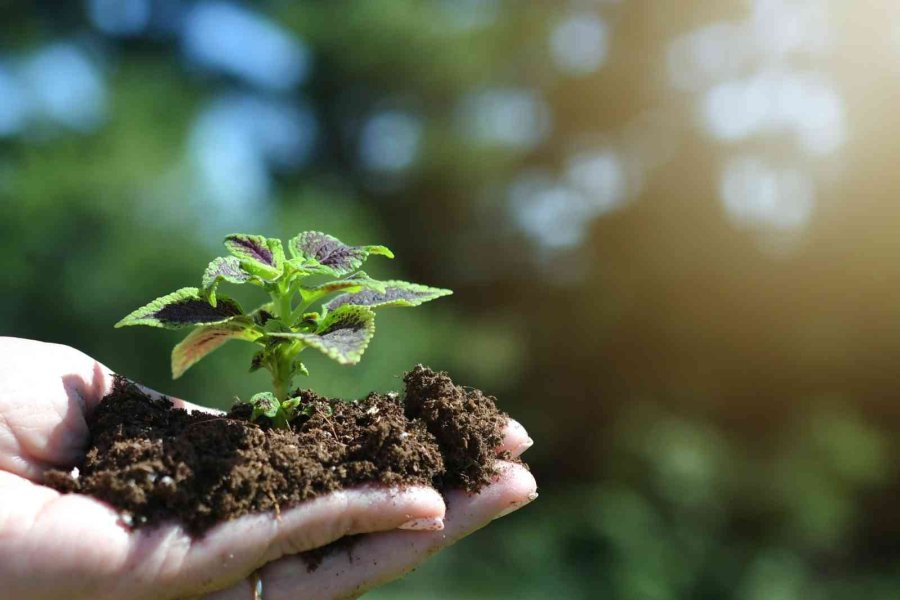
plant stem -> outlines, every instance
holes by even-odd
[[[283,401],[287,400],[291,385],[292,379],[292,357],[286,352],[287,348],[278,348],[272,362],[272,371],[273,390],[279,401]]]
[[[273,310],[276,317],[282,320],[286,325],[290,325],[289,321],[291,320],[293,310],[292,301],[292,297],[288,289],[287,291],[282,284],[277,284],[277,288],[269,292],[273,302]]]
[[[297,340],[291,342],[280,340],[272,349],[272,354],[266,365],[272,375],[273,391],[280,402],[286,402],[291,391],[294,369],[294,358],[303,348],[303,344]],[[299,291],[299,283],[296,288],[280,281],[270,293],[273,301],[273,309],[277,318],[292,331],[296,330],[292,326],[294,319],[293,295]]]
[[[293,323],[299,320],[307,309],[315,299],[307,296],[303,289],[298,283],[291,287],[291,295],[300,294],[300,302],[294,307],[290,317],[291,322]]]
[[[286,325],[290,326],[290,321],[292,317],[292,300],[289,294],[286,293],[279,298],[279,316]]]
[[[273,389],[275,394],[279,401],[283,401],[287,399],[288,388],[289,384],[279,373],[273,373]]]
[[[266,366],[272,375],[273,390],[277,398],[282,402],[287,400],[291,391],[295,372],[295,358],[306,346],[300,341],[279,341],[272,350],[271,358],[267,361]]]

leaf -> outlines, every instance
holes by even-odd
[[[265,416],[273,420],[277,415],[280,407],[280,403],[273,393],[269,392],[262,392],[254,395],[249,402],[253,407],[253,411],[251,417],[251,421],[255,421],[260,416]]]
[[[251,360],[251,364],[249,372],[252,373],[258,370],[264,366],[263,361],[265,357],[265,350],[258,350],[254,355]]]
[[[268,337],[299,339],[309,346],[315,348],[341,364],[349,365],[358,363],[374,334],[374,313],[366,307],[354,306],[346,306],[328,315],[322,322],[314,333],[271,333]]]
[[[190,326],[222,323],[242,314],[242,310],[238,303],[224,296],[220,297],[216,306],[212,306],[206,299],[201,296],[197,288],[187,287],[156,299],[131,313],[116,324],[116,328],[125,326],[142,325],[171,329],[177,329]]]
[[[402,281],[389,281],[382,282],[385,288],[383,292],[375,290],[364,290],[354,293],[343,294],[333,299],[325,305],[326,310],[332,311],[347,305],[358,306],[366,306],[371,308],[395,306],[413,307],[438,298],[452,294],[451,290],[431,287]]]
[[[264,326],[269,320],[274,319],[272,303],[265,303],[250,313],[249,315],[258,326]]]
[[[297,409],[302,403],[302,398],[294,397],[282,403],[282,408],[286,411],[291,413]]]
[[[206,296],[213,307],[216,307],[216,292],[219,282],[224,281],[236,284],[243,284],[251,279],[251,275],[242,268],[239,259],[233,256],[216,258],[209,264],[202,278],[201,287],[202,293]]]
[[[268,280],[276,279],[282,273],[285,257],[283,248],[280,240],[257,235],[237,234],[232,234],[225,237],[224,244],[231,254],[240,260],[241,266],[250,273]]]
[[[340,291],[349,292],[354,292],[366,289],[370,289],[382,292],[386,291],[384,283],[370,278],[363,272],[359,272],[342,279],[327,282],[313,288],[304,288],[304,291],[310,293],[309,301],[313,301],[326,295]]]
[[[384,246],[350,246],[330,235],[320,232],[310,231],[300,233],[289,242],[289,250],[294,259],[291,264],[297,265],[306,270],[341,277],[356,271],[371,254],[375,254],[393,258],[393,253]]]
[[[265,325],[261,326],[266,333],[272,333],[289,332],[290,328],[279,319],[274,317],[266,321]]]
[[[171,359],[172,379],[178,379],[187,370],[203,358],[228,341],[234,339],[253,341],[261,335],[245,323],[240,324],[232,322],[221,325],[214,325],[202,327],[191,332],[179,343],[173,349]]]

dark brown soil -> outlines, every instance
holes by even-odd
[[[150,399],[125,378],[117,378],[114,388],[90,418],[91,443],[75,477],[62,469],[47,472],[46,484],[61,491],[88,494],[112,504],[122,512],[124,522],[133,527],[151,526],[172,519],[182,522],[190,533],[198,536],[217,523],[253,512],[280,510],[333,490],[369,483],[389,485],[431,485],[437,489],[462,488],[475,492],[490,481],[506,417],[484,393],[455,386],[447,375],[418,366],[405,376],[405,402],[396,394],[372,394],[356,403],[327,399],[307,391],[297,392],[307,410],[292,421],[292,430],[279,430],[248,420],[251,411],[248,404],[236,404],[226,417],[176,410],[168,399]]]

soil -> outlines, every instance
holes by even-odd
[[[177,519],[196,538],[216,524],[253,512],[282,510],[330,491],[362,484],[407,485],[430,485],[439,490],[462,488],[475,493],[490,481],[507,417],[496,408],[494,399],[477,390],[456,386],[445,373],[437,373],[420,365],[405,375],[406,395],[374,393],[356,402],[327,399],[309,391],[296,391],[305,410],[291,422],[291,430],[277,430],[265,422],[249,422],[250,405],[237,403],[225,417],[176,409],[168,399],[151,399],[125,378],[117,377],[113,389],[90,417],[91,442],[83,460],[72,471],[52,470],[46,473],[46,484],[61,491],[92,495],[118,508],[129,528],[147,527]]]

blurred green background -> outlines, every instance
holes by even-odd
[[[251,348],[234,342],[175,382],[168,376],[168,353],[178,333],[111,327],[123,315],[157,295],[195,283],[227,232],[246,231],[286,237],[307,229],[323,229],[351,243],[385,243],[399,259],[370,263],[369,273],[453,288],[457,295],[413,311],[384,311],[364,362],[352,370],[309,356],[310,388],[346,397],[399,388],[401,373],[419,361],[449,371],[458,382],[484,388],[528,427],[537,444],[527,453],[542,492],[538,502],[479,533],[369,598],[842,599],[900,598],[900,483],[896,469],[900,371],[900,144],[900,9],[891,1],[857,3],[822,0],[570,0],[566,1],[448,0],[275,1],[93,0],[74,2],[9,0],[0,5],[0,333],[70,344],[155,389],[220,407],[269,385],[264,374],[246,375]]]

